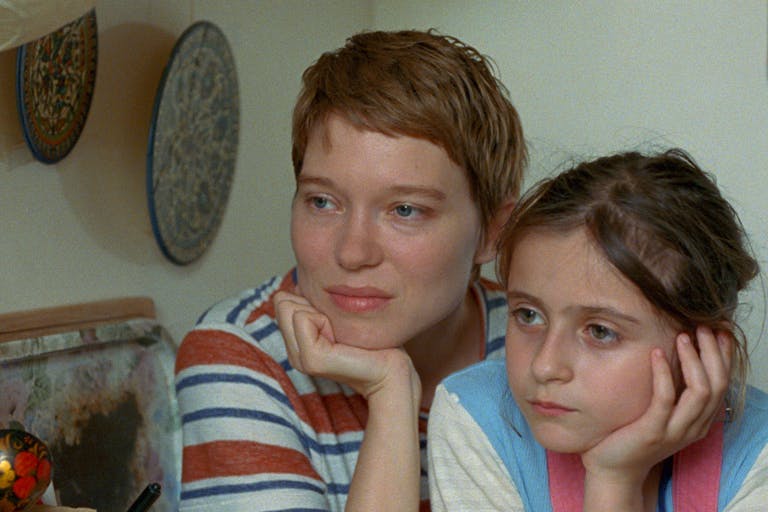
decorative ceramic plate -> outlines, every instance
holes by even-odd
[[[150,217],[155,238],[164,255],[175,264],[185,265],[199,258],[211,244],[221,223],[228,199],[236,162],[239,132],[239,94],[235,62],[226,38],[218,27],[206,20],[190,26],[177,41],[163,73],[155,100],[147,154],[147,191]]]
[[[65,157],[75,145],[84,127],[94,91],[97,63],[97,29],[95,9],[82,17],[39,39],[21,46],[17,53],[17,100],[22,128],[26,142],[34,156],[40,161],[49,164],[55,163]]]

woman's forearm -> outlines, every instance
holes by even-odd
[[[394,366],[386,382],[367,397],[369,414],[363,441],[350,488],[346,511],[418,511],[420,499],[420,457],[418,423],[418,416],[421,392],[419,379],[408,358],[403,354],[403,359]]]

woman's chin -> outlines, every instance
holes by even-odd
[[[378,350],[398,347],[403,344],[397,340],[392,339],[392,333],[384,333],[379,330],[365,327],[366,326],[347,326],[342,324],[338,326],[334,325],[334,334],[336,342],[342,344],[369,350]]]

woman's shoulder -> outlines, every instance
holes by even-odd
[[[249,324],[264,316],[274,319],[274,307],[272,302],[275,293],[280,290],[292,289],[295,283],[293,270],[283,275],[274,276],[266,280],[257,286],[243,290],[236,294],[215,303],[201,315],[196,323],[196,327],[214,324],[227,324],[242,326]]]
[[[192,329],[184,335],[179,347],[178,360],[196,360],[202,357],[209,362],[225,356],[221,353],[222,346],[228,348],[226,357],[233,358],[235,353],[244,364],[256,357],[267,360],[273,359],[276,363],[285,359],[285,347],[275,317],[273,298],[276,291],[294,286],[292,272],[283,275],[272,277],[256,287],[250,288],[217,303],[203,313]]]

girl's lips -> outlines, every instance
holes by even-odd
[[[570,412],[575,411],[574,410],[553,402],[531,401],[530,403],[533,409],[539,414],[546,416],[560,416]]]
[[[360,313],[374,311],[384,307],[391,300],[391,296],[379,289],[371,287],[354,288],[343,286],[339,286],[326,289],[333,303],[340,309],[346,312],[355,313]]]

